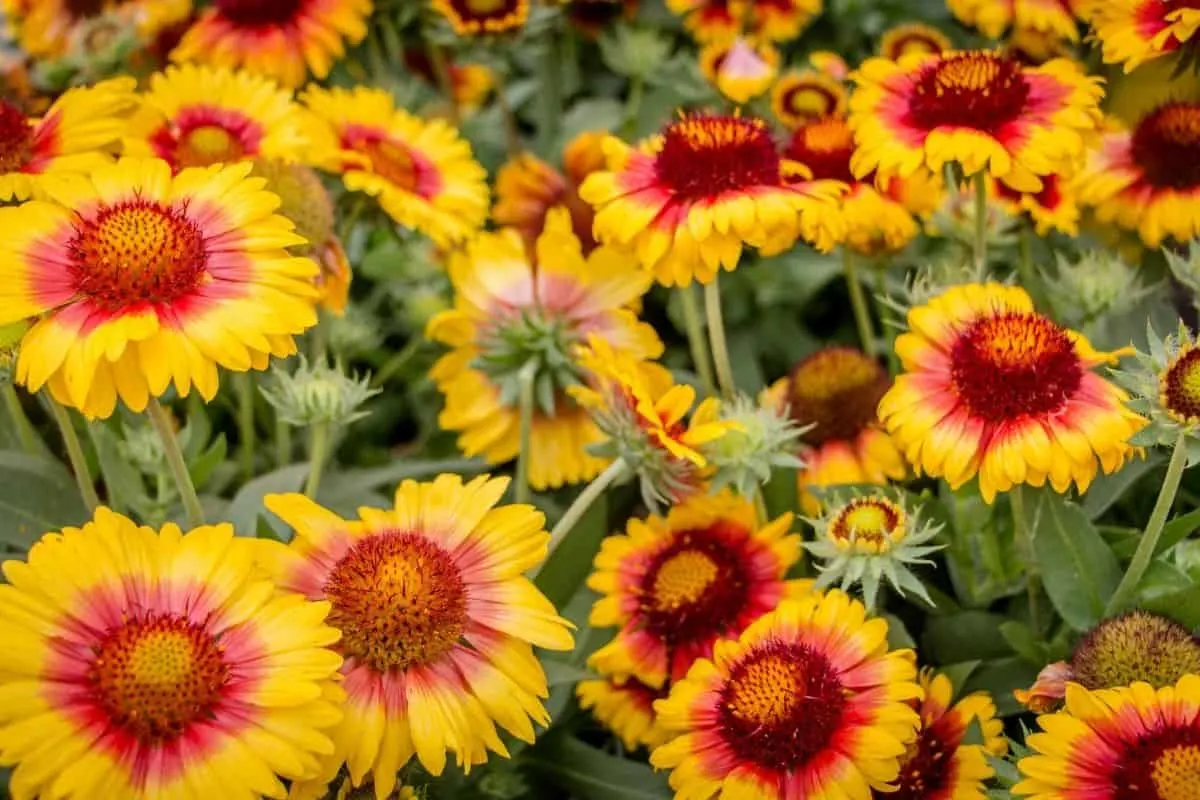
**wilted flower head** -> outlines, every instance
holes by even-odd
[[[304,356],[300,356],[297,369],[290,373],[276,365],[271,371],[271,384],[261,387],[262,394],[279,413],[282,420],[290,425],[305,426],[320,424],[345,425],[367,416],[367,412],[360,411],[361,404],[381,390],[370,388],[368,379],[346,374],[340,366],[332,366],[325,362],[310,365]]]
[[[1128,406],[1148,421],[1147,425],[1129,439],[1130,444],[1141,447],[1173,445],[1180,433],[1186,433],[1193,444],[1200,439],[1200,349],[1197,338],[1181,321],[1176,333],[1161,338],[1148,326],[1149,353],[1136,352],[1137,368],[1133,370],[1113,370],[1116,381],[1132,393]],[[1194,464],[1200,457],[1199,453],[1189,456],[1189,465]]]
[[[758,485],[768,483],[772,469],[780,467],[802,469],[805,463],[796,455],[799,437],[806,431],[792,419],[786,407],[768,401],[761,405],[746,396],[738,396],[724,406],[720,418],[735,425],[721,437],[705,446],[702,451],[712,465],[711,487],[713,492],[729,485],[741,496],[751,496]]]
[[[1118,316],[1129,311],[1160,285],[1145,286],[1141,280],[1141,272],[1115,253],[1103,249],[1084,252],[1077,261],[1072,262],[1061,254],[1057,255],[1057,274],[1045,281],[1051,302],[1064,324],[1082,328],[1108,316]]]

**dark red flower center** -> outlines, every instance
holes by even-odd
[[[791,772],[799,769],[829,747],[842,723],[847,704],[844,689],[834,669],[825,656],[804,644],[769,639],[748,652],[733,669],[723,689],[718,712],[718,724],[726,744],[739,758],[775,773]]]
[[[0,98],[0,174],[19,171],[31,158],[33,147],[33,129],[24,113],[16,106]]]
[[[944,715],[930,725],[922,728],[916,741],[910,745],[901,766],[900,774],[897,780],[897,791],[888,795],[896,800],[927,800],[952,796],[949,790],[954,782],[953,756],[964,740],[966,731],[952,717]]]
[[[1127,744],[1119,765],[1112,773],[1111,800],[1194,800],[1200,781],[1200,723],[1194,719],[1189,722],[1165,722],[1160,729]]]
[[[912,95],[909,99],[908,123],[919,129],[930,130],[943,126],[967,128],[994,133],[1020,117],[1031,90],[1019,63],[1001,54],[981,51],[972,51],[947,55],[931,61],[916,77]]]
[[[788,399],[792,418],[800,425],[815,425],[803,437],[807,443],[817,446],[829,441],[850,441],[877,419],[877,406],[890,385],[890,379],[879,363],[856,348],[838,346],[825,348],[807,357],[796,366],[789,377]]]
[[[765,122],[755,118],[695,115],[684,118],[669,126],[664,133],[662,147],[657,156],[655,165],[658,178],[684,201],[694,201],[760,186],[779,186],[781,181],[780,158]]]
[[[1040,417],[1058,412],[1077,390],[1085,373],[1073,344],[1063,329],[1042,315],[1031,312],[1005,312],[975,320],[960,334],[951,351],[951,372],[955,391],[974,417],[996,424],[1031,416]]]
[[[1063,196],[1061,182],[1057,175],[1052,174],[1042,177],[1043,186],[1041,190],[1030,195],[1035,203],[1042,208],[1050,210],[1057,209],[1063,201]],[[1025,195],[1013,189],[1000,181],[995,181],[993,184],[998,196],[1014,203],[1019,203]]]
[[[107,0],[66,0],[64,5],[66,13],[73,19],[86,19],[100,15],[108,4]]]
[[[1191,348],[1178,355],[1160,378],[1160,399],[1163,406],[1173,417],[1184,422],[1200,420],[1200,350]]]
[[[939,31],[924,25],[915,24],[903,26],[895,30],[885,37],[881,50],[881,56],[891,60],[898,60],[903,56],[916,53],[927,54],[935,54],[943,52],[951,47],[949,40]]]
[[[235,25],[252,28],[257,27],[282,26],[292,21],[307,4],[309,0],[215,0],[216,7],[221,16]]]
[[[482,23],[490,21],[504,21],[519,12],[520,0],[450,0],[449,6],[461,21]]]
[[[794,132],[784,154],[786,158],[802,163],[811,170],[813,179],[826,179],[852,183],[855,179],[850,169],[850,160],[855,148],[853,135],[845,119],[839,116],[824,118],[805,124]]]
[[[788,118],[783,121],[795,124],[816,120],[833,114],[841,107],[842,97],[821,78],[809,79],[800,78],[787,85],[780,94],[778,102],[779,112]]]
[[[1155,187],[1184,190],[1200,186],[1200,103],[1171,103],[1151,112],[1138,123],[1131,137],[1131,156],[1142,171],[1146,181]]]
[[[343,632],[340,646],[346,657],[352,657],[380,672],[436,662],[459,642],[467,623],[467,592],[460,571],[450,554],[426,537],[412,532],[390,531],[371,535],[359,541],[333,568],[323,589],[332,605],[327,623]]]
[[[210,718],[231,673],[217,641],[202,627],[174,614],[151,614],[125,622],[109,632],[93,650],[94,656],[86,674],[94,697],[113,724],[141,742],[155,742],[178,738],[193,723]]]
[[[147,201],[135,200],[104,207],[76,224],[76,233],[68,247],[71,259],[68,269],[77,292],[106,311],[118,311],[147,304],[168,304],[192,293],[200,286],[206,274],[207,250],[202,232],[182,208],[164,206]]]

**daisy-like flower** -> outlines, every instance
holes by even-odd
[[[917,707],[921,720],[916,742],[909,747],[903,759],[896,792],[878,793],[874,797],[901,800],[984,800],[985,782],[995,774],[985,758],[989,755],[1002,758],[1008,750],[1001,720],[996,718],[995,704],[987,694],[978,691],[952,704],[953,686],[946,676],[922,669],[919,680],[924,696]],[[983,737],[983,744],[968,744],[973,725]]]
[[[1183,676],[1175,685],[1156,689],[1143,681],[1117,689],[1092,691],[1073,683],[1066,686],[1066,710],[1038,717],[1042,732],[1028,736],[1027,745],[1036,753],[1021,759],[1017,765],[1026,778],[1012,788],[1015,794],[1041,800],[1076,797],[1092,800],[1186,800],[1194,796],[1200,774],[1200,674]]]
[[[594,227],[598,240],[636,250],[637,259],[665,285],[688,285],[694,280],[711,284],[720,269],[735,270],[744,245],[756,246],[801,237],[825,252],[841,239],[845,229],[835,201],[844,187],[834,182],[794,180],[800,172],[780,157],[766,122],[755,117],[686,115],[636,149],[613,137],[604,141],[609,170],[591,174],[580,189],[581,196],[598,209]]]
[[[150,40],[161,31],[186,19],[191,12],[192,0],[32,0],[13,4],[6,3],[4,9],[16,31],[21,49],[37,58],[53,58],[63,55],[82,29],[104,15],[112,15],[114,19],[129,25],[142,40]]]
[[[752,43],[741,37],[728,41],[713,41],[703,47],[700,54],[701,71],[707,80],[720,91],[722,95],[737,104],[744,104],[766,91],[771,85],[777,73],[780,59],[778,49],[766,42]]]
[[[446,69],[455,106],[464,113],[471,113],[478,110],[497,85],[495,73],[483,64],[450,61],[447,57]],[[417,74],[435,89],[439,89],[437,73],[426,48],[409,48],[404,51],[403,57],[406,68]]]
[[[808,59],[810,66],[821,73],[842,82],[850,80],[851,72],[849,66],[841,55],[831,51],[822,50],[812,52]]]
[[[696,40],[702,43],[717,40],[727,40],[739,34],[743,26],[748,0],[666,0],[667,8],[675,14],[682,16],[685,28]]]
[[[39,119],[31,118],[17,106],[0,97],[0,201],[22,201],[42,194],[38,188],[46,176],[59,173],[83,173],[113,161],[109,153],[119,141],[128,115],[135,107],[135,81],[130,78],[117,78],[86,88],[74,88],[63,93]]]
[[[1105,63],[1122,63],[1126,73],[1131,72],[1140,65],[1194,43],[1196,34],[1200,27],[1200,9],[1188,0],[1081,0],[1083,14],[1093,27],[1095,38],[1100,42]]]
[[[151,76],[148,89],[141,95],[142,107],[131,121],[123,146],[127,155],[160,157],[177,171],[187,167],[200,167],[261,157],[299,160],[307,156],[310,144],[305,131],[306,119],[289,90],[282,89],[270,78],[253,73],[203,65],[185,64]]]
[[[279,594],[257,573],[250,543],[235,536],[231,525],[201,527],[185,533],[172,523],[157,532],[101,507],[86,525],[48,534],[30,550],[27,560],[4,563],[6,582],[0,595],[0,631],[7,645],[0,654],[0,688],[21,701],[7,702],[0,712],[0,759],[15,767],[9,789],[16,800],[45,797],[181,798],[185,800],[286,796],[280,778],[303,779],[334,749],[327,730],[338,721],[343,693],[334,681],[341,658],[327,647],[338,639],[338,632],[324,623],[330,605]]]
[[[553,210],[537,243],[536,268],[529,259],[515,230],[481,234],[450,258],[449,272],[456,291],[455,309],[438,314],[428,325],[428,337],[454,347],[429,373],[447,399],[438,421],[443,429],[459,432],[459,446],[468,456],[482,455],[489,463],[500,464],[517,457],[520,446],[519,393],[522,370],[532,367],[536,398],[529,458],[529,482],[537,491],[593,479],[608,462],[589,453],[588,447],[604,441],[604,434],[566,391],[582,379],[575,352],[591,334],[634,358],[655,358],[663,348],[652,327],[640,322],[632,309],[649,287],[651,278],[618,251],[601,247],[585,258],[564,209]]]
[[[1184,243],[1200,235],[1200,209],[1194,199],[1200,196],[1200,169],[1195,158],[1200,155],[1200,102],[1169,101],[1145,113],[1130,130],[1113,120],[1096,148],[1090,152],[1087,166],[1075,181],[1079,204],[1094,209],[1097,219],[1137,233],[1148,248],[1156,248],[1169,239]]]
[[[1034,225],[1039,236],[1046,236],[1052,231],[1058,231],[1072,237],[1077,236],[1080,211],[1073,182],[1064,181],[1056,175],[1044,176],[1042,189],[1036,192],[1017,192],[998,180],[990,180],[989,191],[1010,215],[1017,216],[1023,213],[1028,214]]]
[[[867,619],[865,607],[838,590],[782,601],[776,610],[753,623],[738,639],[717,642],[713,659],[697,661],[684,680],[674,685],[668,698],[654,704],[661,726],[678,737],[652,752],[652,766],[673,769],[669,782],[681,797],[752,797],[767,800],[806,797],[842,797],[867,800],[873,790],[887,791],[895,786],[906,749],[915,737],[920,718],[909,702],[921,696],[912,650],[888,652],[886,620]]]
[[[931,55],[910,55],[896,62],[878,58],[870,59],[854,75],[859,87],[852,97],[850,122],[858,144],[853,163],[854,174],[864,176],[876,170],[883,176],[910,175],[923,167],[939,174],[947,163],[958,162],[968,176],[984,171],[1019,191],[1039,191],[1045,175],[1068,177],[1075,173],[1100,118],[1098,103],[1103,94],[1099,79],[1087,77],[1075,63],[1060,59],[1038,67],[1025,67],[999,51],[965,51]]]
[[[1129,407],[1147,419],[1149,424],[1134,436],[1132,442],[1140,446],[1173,446],[1182,432],[1192,438],[1200,437],[1200,342],[1181,320],[1176,332],[1163,338],[1148,329],[1149,353],[1136,352],[1137,368],[1116,373],[1116,380],[1133,393]]]
[[[337,59],[343,56],[347,45],[357,44],[367,35],[367,20],[373,8],[372,0],[215,0],[186,32],[170,57],[177,62],[194,61],[247,70],[271,76],[288,88],[298,88],[311,76],[317,80],[327,77]]]
[[[772,42],[789,42],[797,38],[823,10],[823,0],[748,0],[747,17],[748,30],[755,36]]]
[[[796,70],[783,74],[772,88],[771,97],[772,110],[776,119],[788,129],[793,129],[822,118],[843,115],[846,110],[848,97],[843,81],[814,70]]]
[[[218,365],[234,371],[266,368],[271,356],[289,356],[297,350],[293,338],[316,323],[314,280],[319,269],[310,259],[290,256],[285,248],[304,244],[287,219],[272,213],[279,199],[263,189],[264,180],[247,178],[251,164],[187,169],[173,177],[168,163],[157,159],[124,158],[115,164],[95,168],[88,177],[72,176],[45,186],[52,201],[32,201],[20,207],[0,209],[0,324],[41,316],[23,339],[16,379],[32,392],[46,386],[57,401],[80,409],[88,417],[108,418],[119,399],[136,412],[172,385],[184,397],[194,388],[208,401],[218,392]]]
[[[473,37],[490,34],[497,34],[518,29],[524,26],[528,18],[530,10],[530,0],[431,0],[431,7],[446,20],[457,35],[461,37]]]
[[[1030,30],[1051,34],[1057,39],[1075,42],[1079,40],[1079,26],[1083,6],[1089,0],[947,0],[947,5],[954,16],[965,25],[975,27],[992,39],[1000,39],[1008,29]]]
[[[857,348],[835,346],[822,349],[800,361],[788,376],[774,383],[768,391],[769,402],[786,409],[797,424],[808,428],[803,435],[800,453],[806,466],[799,474],[802,507],[810,516],[819,513],[820,505],[806,489],[849,484],[883,484],[906,477],[907,466],[899,447],[882,427],[875,409],[892,382],[880,364]]]
[[[542,514],[528,505],[495,507],[508,486],[508,479],[483,476],[464,484],[459,476],[443,475],[428,483],[405,481],[396,489],[394,509],[360,509],[361,520],[345,521],[301,495],[267,495],[266,506],[297,531],[290,545],[263,541],[262,562],[282,588],[332,605],[328,623],[342,632],[337,649],[346,657],[342,669],[347,697],[345,718],[332,734],[335,746],[318,777],[293,789],[301,798],[319,797],[344,762],[356,787],[370,774],[378,800],[387,798],[396,786],[397,772],[415,756],[430,774],[442,774],[449,750],[463,767],[485,763],[489,750],[507,757],[495,724],[524,741],[533,741],[533,723],[546,724],[549,718],[540,700],[547,696],[546,677],[531,645],[562,651],[573,647],[568,624],[523,573],[545,559],[548,539]]]
[[[1061,494],[1073,483],[1083,493],[1100,470],[1111,474],[1135,453],[1128,441],[1145,422],[1125,405],[1127,394],[1090,370],[1097,365],[1114,362],[1122,354],[1095,351],[1080,333],[1063,328],[1035,311],[1028,293],[1020,288],[991,283],[955,286],[908,313],[909,331],[898,337],[895,347],[905,371],[879,403],[878,414],[913,466],[927,475],[945,478],[955,490],[977,475],[985,502],[1019,484],[1050,485]]]
[[[633,677],[619,682],[611,679],[585,680],[578,683],[576,690],[580,708],[591,711],[594,717],[620,739],[626,750],[633,751],[641,747],[652,750],[669,740],[669,734],[658,725],[652,703],[666,696],[664,691],[652,689]]]
[[[488,214],[488,193],[485,170],[473,159],[469,143],[444,120],[425,121],[395,106],[392,96],[385,90],[359,87],[352,90],[311,87],[302,94],[303,102],[324,125],[330,141],[321,145],[316,162],[325,169],[342,174],[347,189],[371,194],[397,223],[421,231],[442,248],[461,242],[481,227]]]
[[[793,519],[788,513],[768,523],[759,522],[753,503],[728,491],[693,497],[672,508],[667,515],[629,520],[625,533],[605,538],[587,585],[603,595],[593,607],[589,623],[595,627],[620,627],[614,639],[591,655],[588,665],[601,673],[621,680],[633,677],[654,690],[682,679],[696,659],[711,658],[715,641],[734,637],[785,598],[803,595],[812,582],[784,580],[784,576],[801,554],[800,536],[789,533]]]
[[[952,43],[946,35],[937,29],[923,24],[914,23],[895,26],[884,33],[880,40],[879,55],[883,58],[898,62],[902,57],[912,54],[939,54],[952,49]]]

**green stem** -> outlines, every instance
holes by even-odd
[[[83,501],[88,511],[94,513],[100,502],[83,450],[82,446],[67,409],[47,394],[48,404],[62,436],[68,459]]]
[[[1106,618],[1124,610],[1154,557],[1158,542],[1175,499],[1186,464],[1187,457],[1186,434],[1181,432],[1176,441],[1159,494],[1144,532],[1132,559],[1119,585],[1110,598],[1105,610]]]
[[[867,303],[857,271],[855,256],[849,247],[843,246],[843,268],[859,338],[864,352],[871,357],[876,356],[876,341]]]
[[[455,97],[452,74],[444,52],[441,46],[426,37],[425,46],[438,86],[448,105],[450,120],[457,127],[461,121],[458,105]]]
[[[691,355],[702,387],[708,396],[716,396],[716,389],[706,341],[704,337],[703,323],[692,285],[683,285],[678,288]]]
[[[626,472],[626,463],[618,457],[609,467],[586,486],[559,520],[552,530],[545,560],[533,572],[531,577],[535,577],[542,567],[547,563],[554,552],[562,543],[582,517],[597,499]]]
[[[887,344],[884,348],[890,374],[899,374],[901,365],[894,347],[894,341],[889,337],[888,333],[892,312],[886,303],[881,299],[887,296],[886,277],[886,268],[881,265],[875,271],[874,301],[876,312],[879,316],[883,341]]]
[[[275,459],[278,467],[288,466],[291,462],[293,450],[291,426],[276,414],[275,423]]]
[[[189,526],[197,527],[205,524],[204,514],[193,482],[173,427],[171,417],[155,397],[151,397],[148,406],[149,417],[161,440],[166,458],[181,497]]]
[[[538,147],[540,152],[544,154],[552,151],[559,134],[563,112],[563,94],[561,78],[563,66],[560,42],[561,30],[558,24],[547,25],[540,90],[540,116],[538,130]]]
[[[508,100],[507,93],[507,82],[505,72],[506,67],[495,71],[495,94],[497,102],[501,110],[507,146],[507,154],[510,159],[515,159],[522,153],[523,149],[520,139],[519,128],[515,114]]]
[[[759,521],[759,525],[766,525],[769,521],[769,514],[762,491],[761,486],[755,487],[753,499],[756,511]]]
[[[518,374],[519,432],[519,447],[514,501],[519,504],[528,504],[531,499],[531,488],[529,482],[530,461],[532,456],[531,444],[535,397],[535,383],[537,376],[537,360],[531,360],[521,368]]]
[[[981,276],[987,267],[987,222],[988,214],[987,175],[986,170],[981,170],[974,176],[975,192],[975,206],[974,210],[975,220],[974,262],[977,271]]]
[[[1028,609],[1030,620],[1030,626],[1035,635],[1040,635],[1039,613],[1040,583],[1040,573],[1033,545],[1033,534],[1029,528],[1025,510],[1023,487],[1020,483],[1013,487],[1009,494],[1014,526],[1014,537],[1018,553],[1026,572],[1027,582]]]
[[[324,363],[328,352],[328,344],[326,322],[326,314],[318,308],[318,323],[309,331],[310,343],[310,358],[313,365]]]
[[[320,422],[312,425],[310,430],[309,453],[309,472],[304,489],[304,494],[311,499],[315,499],[319,488],[329,446],[329,422]]]
[[[253,373],[247,372],[234,375],[234,383],[238,404],[237,420],[239,437],[239,460],[243,481],[249,481],[254,475],[256,440],[255,417],[255,381]]]
[[[28,455],[39,455],[41,451],[40,438],[25,412],[14,386],[8,382],[3,382],[4,403],[16,431],[22,450]]]
[[[419,336],[414,336],[402,349],[398,351],[371,377],[371,388],[377,389],[382,387],[390,378],[406,366],[409,361],[419,352],[423,339]]]
[[[627,139],[632,139],[636,131],[639,114],[644,95],[645,80],[641,74],[631,76],[629,89],[624,110],[624,118],[621,127],[621,135]]]
[[[705,307],[712,355],[719,384],[723,395],[727,398],[732,398],[736,390],[726,337],[722,313],[719,282],[719,276],[714,276],[713,281],[705,286]]]

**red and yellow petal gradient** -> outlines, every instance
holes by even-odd
[[[539,347],[552,344],[558,357],[569,363],[577,348],[591,335],[636,358],[656,358],[663,347],[652,327],[639,321],[634,309],[650,286],[650,278],[619,251],[601,247],[585,257],[565,209],[552,210],[536,247],[536,260],[530,260],[515,230],[481,234],[451,257],[449,269],[456,296],[454,309],[439,314],[429,323],[428,337],[455,348],[436,363],[429,374],[446,398],[439,420],[441,428],[459,433],[459,447],[469,456],[481,455],[492,465],[514,460],[521,446],[518,398],[504,395],[503,385],[514,385],[526,363],[539,357]],[[553,414],[539,403],[535,405],[529,464],[529,482],[538,491],[590,480],[603,470],[608,460],[591,455],[587,449],[605,438],[587,413],[556,382]],[[529,351],[501,351],[505,341],[540,331],[554,331],[550,339],[535,341]],[[545,380],[553,379],[549,365],[541,365]]]
[[[398,224],[418,230],[442,247],[458,244],[475,233],[486,221],[488,210],[488,191],[485,170],[474,160],[469,143],[445,120],[423,120],[395,106],[393,97],[384,90],[364,87],[324,89],[314,86],[303,92],[302,101],[323,125],[323,130],[312,132],[318,142],[315,162],[324,169],[341,174],[347,190],[369,193]]]
[[[750,34],[767,41],[783,43],[796,39],[823,10],[823,0],[748,0],[747,29]]]
[[[1200,675],[1187,675],[1173,685],[1155,690],[1149,683],[1137,682],[1128,687],[1091,691],[1074,682],[1067,685],[1065,710],[1038,718],[1041,732],[1030,735],[1026,743],[1035,753],[1019,760],[1018,766],[1025,778],[1013,788],[1015,794],[1039,800],[1079,799],[1094,800],[1121,800],[1138,797],[1184,800],[1195,795],[1200,766]]]
[[[906,750],[915,738],[920,719],[909,703],[921,696],[912,650],[888,652],[886,620],[867,618],[865,606],[838,590],[782,601],[776,610],[757,620],[736,640],[718,641],[713,658],[696,661],[685,679],[673,685],[668,699],[654,703],[660,725],[678,737],[652,752],[651,765],[673,770],[669,781],[680,797],[751,797],[766,800],[829,797],[869,800],[874,791],[887,792],[895,787]]]
[[[185,20],[191,12],[191,0],[89,0],[85,3],[74,0],[30,0],[30,2],[5,3],[9,22],[15,29],[18,41],[23,51],[36,58],[51,59],[64,55],[77,37],[87,29],[88,24],[102,15],[109,15],[134,29],[143,41],[151,40],[161,31]]]
[[[938,54],[953,49],[950,39],[938,29],[918,23],[897,25],[884,33],[880,39],[879,54],[882,58],[897,61],[908,54]]]
[[[5,584],[0,589],[0,632],[5,642],[0,661],[0,759],[15,766],[9,787],[13,800],[38,797],[209,800],[216,798],[286,797],[282,779],[307,778],[334,748],[327,732],[339,721],[344,694],[335,681],[341,657],[329,649],[339,634],[324,622],[331,606],[280,593],[256,571],[250,541],[235,537],[232,525],[200,527],[185,533],[172,523],[156,532],[102,507],[86,525],[48,534],[32,547],[26,560],[4,563]]]
[[[1143,63],[1176,51],[1187,44],[1191,44],[1200,26],[1200,9],[1188,2],[1177,0],[1081,0],[1084,15],[1092,25],[1095,39],[1100,43],[1104,62],[1122,64],[1127,74]]]
[[[990,185],[991,193],[1014,216],[1026,212],[1033,222],[1039,236],[1046,236],[1052,231],[1057,231],[1072,237],[1077,236],[1080,213],[1074,182],[1061,180],[1055,175],[1043,177],[1043,188],[1037,192],[1023,193],[1014,191],[999,181],[993,180]]]
[[[1126,441],[1144,425],[1144,420],[1125,407],[1126,393],[1091,370],[1098,365],[1114,362],[1122,353],[1096,352],[1081,334],[1061,327],[1037,312],[1024,289],[996,284],[970,284],[953,287],[908,313],[909,332],[898,337],[895,347],[905,371],[879,403],[879,417],[917,472],[944,478],[956,489],[977,475],[985,502],[1019,484],[1050,485],[1061,494],[1074,483],[1082,494],[1099,472],[1113,473],[1136,452]]]
[[[522,28],[530,15],[530,0],[489,0],[482,2],[475,0],[431,0],[431,7],[446,20],[457,35],[461,37],[469,37],[502,33]]]
[[[281,88],[270,78],[254,73],[196,64],[185,64],[171,67],[150,77],[148,89],[141,95],[142,107],[132,120],[125,136],[124,149],[127,155],[163,158],[176,170],[258,158],[272,158],[296,162],[307,157],[310,144],[306,131],[306,120],[299,106],[293,102],[291,91]]]
[[[177,62],[193,61],[246,70],[270,76],[286,87],[299,88],[308,78],[325,79],[336,61],[343,56],[347,45],[358,44],[367,34],[367,20],[373,8],[373,0],[215,0],[214,4],[203,11],[172,53],[170,58]]]
[[[794,70],[786,73],[779,78],[771,92],[772,111],[777,121],[785,127],[792,130],[822,118],[844,115],[848,96],[843,80],[814,70]]]
[[[1082,7],[1089,0],[947,0],[947,5],[954,16],[963,24],[977,28],[991,39],[1000,39],[1008,29],[1033,31],[1053,36],[1057,39],[1075,42],[1080,40],[1079,27]]]
[[[69,89],[54,102],[40,119],[29,118],[21,109],[0,97],[0,201],[20,201],[43,196],[39,189],[44,176],[61,173],[82,173],[111,162],[129,115],[137,105],[134,90],[137,83],[131,78],[118,78],[99,83],[91,87]]]
[[[449,751],[462,768],[486,762],[489,750],[507,756],[497,725],[522,741],[533,742],[535,723],[546,725],[550,719],[541,701],[548,696],[546,677],[532,646],[568,651],[573,645],[569,625],[524,574],[545,559],[548,541],[543,514],[526,505],[497,506],[510,481],[483,476],[466,483],[456,475],[442,475],[429,483],[406,481],[397,488],[393,509],[360,509],[361,520],[346,521],[301,495],[268,495],[265,505],[297,531],[290,545],[261,541],[261,560],[280,587],[332,605],[328,623],[343,634],[337,648],[346,658],[341,670],[347,697],[345,718],[331,733],[335,746],[317,774],[293,787],[294,798],[319,798],[344,763],[355,787],[371,776],[377,800],[385,800],[397,786],[397,772],[415,757],[433,776],[443,773]]]
[[[800,596],[812,582],[784,580],[784,575],[800,556],[800,536],[789,533],[793,519],[790,513],[766,524],[759,521],[752,503],[725,491],[713,496],[694,496],[673,507],[665,517],[655,515],[628,521],[625,533],[605,538],[587,585],[602,595],[591,610],[591,626],[620,628],[614,639],[591,656],[588,665],[601,674],[621,681],[634,678],[654,690],[682,679],[696,659],[711,658],[715,641],[735,636],[785,598]]]
[[[640,263],[666,285],[688,285],[694,280],[710,284],[721,269],[735,270],[745,245],[759,247],[782,240],[802,238],[822,250],[829,250],[844,236],[845,227],[835,201],[845,188],[836,182],[795,180],[798,170],[780,157],[765,121],[751,117],[691,115],[668,126],[663,133],[634,148],[613,137],[605,141],[609,170],[591,174],[580,189],[582,198],[597,208],[594,230],[600,241],[634,250]]]
[[[653,703],[666,695],[663,691],[651,689],[636,679],[617,681],[609,679],[579,681],[575,691],[581,708],[590,711],[595,718],[619,738],[629,752],[642,747],[652,750],[670,739],[670,735],[657,724]]]
[[[854,76],[859,85],[850,102],[850,120],[858,146],[851,167],[860,178],[876,170],[880,177],[909,176],[923,168],[939,174],[947,163],[957,162],[969,176],[983,171],[1021,192],[1040,192],[1044,175],[1072,176],[1083,162],[1086,147],[1100,120],[1099,101],[1103,94],[1099,79],[1087,77],[1075,63],[1061,59],[1036,67],[1026,67],[998,51],[965,51],[931,55],[910,55],[897,62],[876,58],[866,61]]]
[[[716,40],[728,40],[742,31],[748,0],[666,0],[666,7],[675,14],[683,17],[684,28],[701,44]]]
[[[267,368],[270,357],[291,355],[296,349],[293,337],[316,323],[314,279],[319,271],[313,260],[289,256],[286,248],[305,243],[287,219],[272,213],[280,200],[263,189],[264,180],[247,177],[252,165],[187,169],[172,177],[170,166],[160,159],[127,158],[93,170],[89,176],[65,176],[43,185],[50,201],[32,201],[16,208],[0,208],[0,325],[36,317],[40,318],[23,337],[15,378],[33,392],[46,385],[57,401],[79,409],[90,418],[111,416],[119,399],[137,412],[172,386],[183,397],[194,388],[207,400],[218,390],[218,366],[235,371]]]

